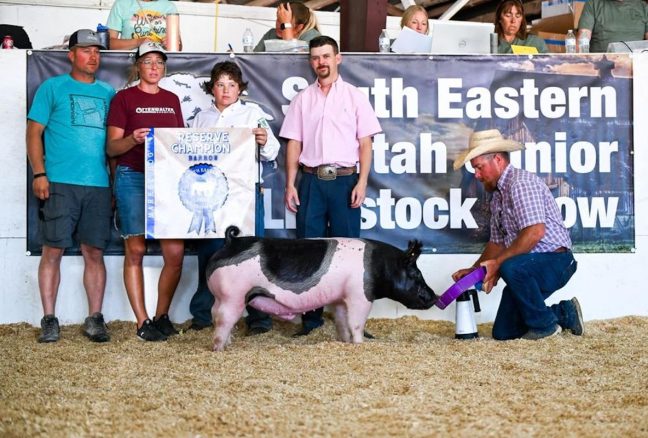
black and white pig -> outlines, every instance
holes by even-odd
[[[428,309],[436,303],[437,296],[425,282],[416,262],[421,252],[421,242],[410,241],[406,253],[386,243],[364,239],[342,238],[316,239],[263,239],[255,237],[238,237],[239,229],[233,225],[226,229],[226,242],[224,247],[212,256],[206,270],[208,286],[215,298],[212,314],[215,327],[212,350],[223,351],[229,342],[231,330],[242,314],[246,304],[264,312],[289,320],[302,313],[326,305],[333,305],[338,339],[344,342],[361,343],[367,318],[374,300],[388,297],[412,309]]]

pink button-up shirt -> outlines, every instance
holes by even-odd
[[[302,149],[299,162],[305,166],[314,167],[324,164],[333,164],[344,167],[355,166],[359,159],[359,139],[380,133],[382,129],[366,95],[352,85],[344,82],[340,75],[325,96],[317,80],[299,93],[291,102],[280,132],[281,137],[302,142]]]

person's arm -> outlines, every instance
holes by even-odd
[[[280,3],[277,9],[277,18],[280,24],[289,24],[292,26],[294,26],[292,10],[291,11],[290,3]],[[292,40],[296,38],[296,29],[293,27],[285,29],[281,31],[281,39],[286,40]]]
[[[351,208],[359,208],[362,204],[366,196],[366,190],[368,182],[368,177],[370,172],[372,157],[372,141],[371,137],[364,137],[359,140],[359,176],[358,181],[351,194]]]
[[[263,133],[258,131],[254,132],[258,145],[260,145],[259,151],[260,159],[263,161],[271,161],[275,159],[279,153],[279,149],[281,146],[268,122],[265,118],[264,114],[260,114],[257,123],[258,128],[264,131]],[[257,132],[260,134],[257,138]]]
[[[142,44],[147,41],[153,41],[148,38],[121,39],[119,37],[120,33],[118,31],[110,29],[109,31],[110,41],[110,48],[114,50],[129,50],[134,49],[138,47]]]
[[[593,2],[588,1],[583,8],[581,15],[579,19],[578,26],[577,40],[583,37],[585,37],[590,40],[592,36],[592,31],[595,25],[595,15]]]
[[[579,40],[582,38],[586,38],[591,41],[592,31],[588,29],[579,29],[577,37],[578,41]],[[647,36],[648,34],[648,33],[646,34]]]
[[[46,172],[44,160],[44,147],[42,137],[45,126],[32,120],[28,120],[26,132],[26,141],[28,158],[34,175],[41,174]],[[49,198],[49,181],[46,175],[33,179],[32,185],[33,193],[38,199],[43,200]]]
[[[474,262],[472,266],[468,268],[464,268],[460,269],[452,274],[451,276],[454,281],[457,281],[474,270],[481,265],[483,261],[495,258],[502,252],[505,247],[502,245],[489,241],[486,246],[479,258]]]
[[[285,167],[286,173],[285,204],[289,211],[296,213],[300,203],[297,190],[295,185],[299,164],[299,158],[302,148],[302,143],[299,141],[290,139],[288,142],[286,149],[286,158]]]
[[[106,152],[109,157],[116,157],[125,153],[138,144],[144,143],[146,136],[150,130],[149,128],[139,128],[135,130],[128,136],[124,138],[124,129],[114,126],[108,126],[107,131],[107,143]]]
[[[260,127],[253,129],[253,133],[255,134],[255,141],[260,147],[260,159],[263,161],[271,161],[276,159],[279,151],[280,145],[271,128],[265,119],[264,119],[258,123]]]
[[[504,248],[497,254],[493,253],[491,257],[487,258],[483,258],[479,261],[479,265],[484,266],[487,272],[483,282],[483,286],[484,291],[489,292],[496,283],[499,278],[499,268],[506,260],[517,255],[529,253],[545,235],[545,223],[538,223],[527,227],[521,230],[508,248]]]

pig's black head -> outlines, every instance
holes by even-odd
[[[399,302],[410,309],[428,309],[432,307],[438,298],[433,291],[426,283],[416,263],[421,253],[422,244],[417,239],[409,242],[407,251],[403,252],[399,250],[395,251],[388,255],[384,254],[381,258],[381,262],[383,270],[382,275],[378,274],[378,278],[384,277],[374,284],[377,298],[388,298]]]

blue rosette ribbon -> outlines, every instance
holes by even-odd
[[[229,191],[228,181],[223,172],[217,167],[211,164],[201,163],[189,167],[180,178],[178,185],[178,193],[183,206],[192,213],[192,217],[188,232],[200,235],[202,230],[204,235],[216,232],[216,225],[214,219],[214,214],[226,201]]]

